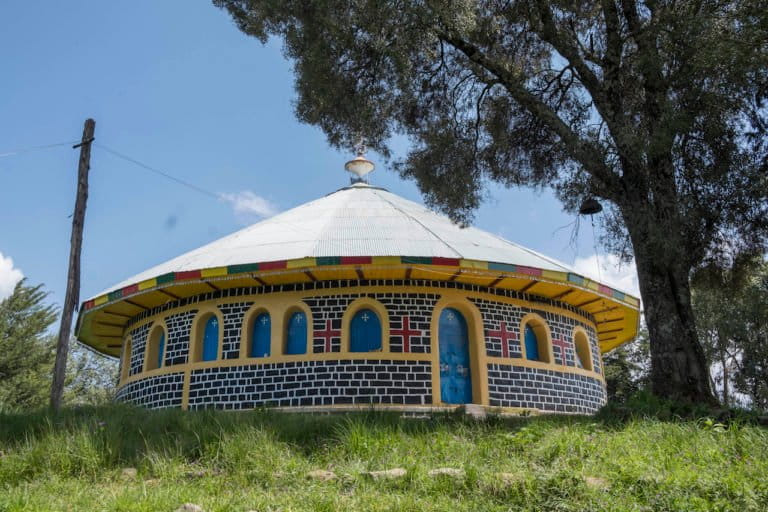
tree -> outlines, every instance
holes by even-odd
[[[360,134],[385,157],[392,156],[387,146],[394,134],[409,136],[413,149],[394,165],[402,176],[415,179],[428,202],[466,224],[491,181],[508,186],[551,186],[570,212],[587,196],[597,196],[608,204],[603,238],[610,249],[635,257],[650,337],[652,389],[661,396],[700,401],[713,401],[704,352],[698,340],[692,308],[689,277],[693,268],[743,250],[765,247],[768,230],[768,190],[765,135],[768,122],[764,102],[768,93],[766,37],[768,14],[763,1],[722,1],[604,0],[597,2],[547,2],[540,0],[455,0],[416,2],[385,0],[213,0],[214,4],[227,10],[241,30],[264,41],[272,35],[284,39],[284,54],[295,62],[298,119],[321,127],[334,147],[349,147]]]
[[[752,406],[758,409],[768,409],[768,262],[764,261],[762,255],[740,261],[728,270],[705,268],[700,270],[694,275],[693,300],[701,340],[708,360],[713,367],[713,379],[722,387],[722,403],[727,406],[732,403],[736,391],[748,395]]]
[[[0,302],[0,407],[38,407],[44,405],[47,401],[50,384],[50,376],[54,355],[54,341],[47,329],[55,322],[57,315],[54,306],[43,304],[47,295],[42,289],[42,285],[30,286],[23,280],[16,284],[13,294]]]
[[[55,357],[56,336],[48,330],[57,320],[58,312],[55,306],[45,303],[48,294],[43,290],[43,285],[30,286],[23,280],[16,284],[13,294],[0,302],[0,408],[35,408],[45,406],[49,398],[51,374]],[[64,394],[64,400],[67,405],[97,404],[109,401],[113,397],[117,375],[117,362],[93,352],[73,339],[70,345],[73,349],[69,352]]]
[[[637,338],[605,355],[603,360],[608,402],[625,403],[631,396],[648,387],[649,371],[649,343],[647,329],[642,328]]]

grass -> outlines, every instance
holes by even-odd
[[[445,415],[427,419],[404,419],[395,414],[369,412],[350,415],[318,416],[261,411],[243,412],[151,412],[122,405],[67,410],[55,419],[46,412],[0,413],[0,511],[86,510],[91,511],[174,511],[185,501],[199,504],[207,511],[325,511],[348,510],[383,511],[477,511],[538,510],[587,511],[661,510],[768,511],[768,430],[736,422],[726,426],[705,419],[669,421],[604,417],[539,417],[475,421],[459,415]],[[364,472],[397,467],[407,469],[406,477],[389,481],[371,480]],[[427,472],[440,466],[464,469],[463,477],[430,477]],[[307,479],[306,474],[313,469],[331,469],[339,478],[326,482]],[[123,477],[123,468],[137,468],[137,478]]]

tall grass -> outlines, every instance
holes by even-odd
[[[406,419],[394,414],[372,412],[329,416],[278,413],[270,411],[218,412],[147,411],[125,406],[69,409],[56,418],[45,412],[0,414],[0,510],[175,510],[182,502],[196,502],[209,511],[290,510],[492,510],[659,510],[768,511],[768,431],[759,427],[736,423],[725,426],[708,420],[672,421],[602,417],[542,417],[475,421],[459,415],[441,415],[428,419]],[[407,469],[406,477],[394,480],[372,480],[365,472],[396,467]],[[307,472],[315,469],[331,470],[339,477],[330,483],[306,479]],[[463,469],[463,477],[429,477],[429,470],[442,466]],[[138,478],[123,477],[123,468],[137,468]]]

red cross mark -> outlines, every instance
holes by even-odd
[[[517,340],[517,332],[507,330],[507,326],[506,322],[502,321],[501,324],[500,329],[496,331],[487,331],[487,336],[490,337],[498,338],[501,340],[502,350],[502,357],[507,358],[509,357],[509,340]]]
[[[552,338],[552,346],[560,348],[562,364],[567,366],[566,349],[570,346],[564,339],[560,338]]]
[[[391,335],[402,336],[403,340],[403,352],[410,352],[410,340],[411,336],[422,336],[423,334],[421,330],[411,330],[409,323],[409,316],[402,316],[402,329],[395,329],[391,330]]]
[[[315,337],[322,338],[325,340],[325,352],[331,352],[331,346],[332,338],[336,337],[337,338],[341,336],[341,330],[332,330],[332,320],[328,319],[327,318],[325,330],[315,331]]]

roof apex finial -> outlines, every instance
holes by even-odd
[[[345,163],[345,170],[353,174],[351,181],[352,184],[361,183],[368,183],[366,176],[374,170],[375,166],[372,162],[365,158],[366,148],[364,137],[360,136],[355,147],[357,157]]]

